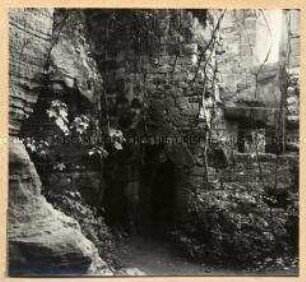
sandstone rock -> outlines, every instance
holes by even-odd
[[[16,9],[11,9],[9,14],[10,24],[10,112],[10,124],[9,126],[10,134],[17,135],[20,129],[22,123],[31,113],[39,95],[39,91],[33,91],[39,86],[38,82],[40,77],[44,73],[44,69],[48,51],[51,45],[51,37],[53,21],[53,9],[41,9],[20,8]]]
[[[60,23],[59,26],[64,26],[59,30],[54,29],[53,33],[60,33],[59,39],[56,41],[51,51],[51,65],[55,70],[52,79],[62,79],[69,88],[77,88],[81,95],[93,103],[95,102],[93,82],[99,80],[97,75],[98,71],[95,61],[90,56],[89,45],[84,36],[84,24],[81,13],[68,16],[67,18],[59,13],[56,20]]]
[[[8,215],[9,269],[9,274],[94,274],[102,271],[112,273],[98,255],[98,251],[91,241],[85,238],[81,232],[79,225],[76,221],[53,208],[45,199],[41,194],[41,183],[33,163],[31,161],[22,143],[11,143],[10,148],[9,206]]]

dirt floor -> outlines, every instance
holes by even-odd
[[[118,247],[115,255],[120,259],[124,269],[117,274],[120,275],[137,275],[160,276],[232,276],[242,276],[253,275],[266,276],[264,275],[273,276],[286,275],[293,276],[297,275],[296,270],[278,270],[274,269],[264,271],[259,269],[253,270],[233,270],[216,268],[203,264],[197,263],[189,259],[177,249],[174,245],[169,242],[149,237],[144,237],[134,236],[122,242]]]
[[[204,265],[192,263],[175,249],[169,242],[162,241],[157,239],[153,239],[148,237],[133,237],[126,240],[116,251],[116,256],[121,259],[122,263],[126,269],[127,274],[136,275],[151,275],[155,276],[160,275],[196,275],[194,274],[202,275],[210,272],[210,269]]]

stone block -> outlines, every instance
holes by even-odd
[[[190,44],[185,44],[183,47],[183,51],[186,55],[190,55],[197,54],[198,49],[198,45],[195,43],[188,43]]]
[[[291,57],[290,55],[289,62],[289,67],[292,68],[296,68],[300,66],[301,64],[301,56],[297,55],[292,55]]]
[[[298,128],[299,126],[299,116],[297,115],[291,115],[287,117],[287,128],[291,129]]]
[[[290,56],[299,56],[300,54],[300,38],[290,38]]]
[[[299,35],[300,33],[300,12],[301,11],[292,9],[293,10],[288,11],[290,19],[290,31],[291,35]]]

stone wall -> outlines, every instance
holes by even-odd
[[[92,20],[89,29],[94,45],[93,52],[97,59],[100,71],[103,75],[107,100],[105,110],[109,116],[110,124],[123,130],[128,140],[126,147],[140,144],[141,140],[149,145],[160,144],[163,136],[162,150],[174,164],[181,179],[177,184],[177,205],[184,210],[186,195],[186,191],[199,188],[205,189],[207,182],[207,173],[222,169],[233,162],[232,154],[237,151],[241,130],[252,139],[251,144],[245,144],[247,153],[254,154],[265,151],[268,143],[272,143],[269,131],[275,131],[281,97],[281,90],[279,86],[279,70],[277,64],[269,62],[260,66],[261,57],[256,61],[256,47],[262,38],[260,26],[264,18],[254,11],[230,11],[225,14],[220,26],[220,33],[216,33],[216,45],[210,47],[203,53],[209,43],[213,31],[221,14],[221,11],[208,11],[205,20],[197,18],[189,11],[178,12],[170,11],[156,11],[151,22],[154,33],[150,34],[150,40],[143,37],[139,40],[131,38],[131,34],[141,35],[145,31],[136,29],[142,17],[130,19],[127,12],[121,11],[117,17],[123,19],[119,25],[116,21],[107,25],[111,11],[98,12],[86,14]],[[206,154],[208,149],[214,161],[208,162]],[[127,176],[127,182],[135,182],[135,176]],[[186,137],[186,142],[175,142]],[[212,142],[207,146],[206,137]],[[241,129],[241,121],[247,122]],[[124,161],[121,157],[120,162],[122,166]],[[148,12],[147,17],[153,16]]]
[[[237,126],[244,130],[239,123],[250,120],[248,127],[265,129],[266,148],[264,150],[271,152],[275,151],[276,147],[286,147],[280,144],[286,139],[288,149],[297,150],[296,142],[298,138],[296,129],[298,125],[298,96],[299,36],[298,32],[299,24],[299,18],[298,11],[258,11],[234,10],[227,13],[221,25],[221,35],[224,52],[218,56],[220,75],[220,91],[224,108],[224,112],[220,119],[216,119],[216,123],[222,135],[229,140],[234,133],[226,128]],[[283,88],[283,84],[287,79],[284,75],[280,64],[288,65],[288,86],[288,91]],[[288,128],[288,134],[285,134],[284,126]],[[284,105],[283,96],[287,100]],[[282,110],[285,106],[287,110]]]
[[[175,237],[185,246],[198,245],[191,252],[192,256],[205,258],[210,257],[219,260],[236,263],[239,259],[242,265],[268,256],[272,253],[276,257],[287,251],[296,254],[298,242],[297,236],[298,220],[298,164],[297,143],[292,151],[278,156],[281,151],[277,148],[283,133],[283,118],[281,108],[283,96],[289,95],[287,104],[290,104],[287,119],[297,120],[298,106],[298,43],[296,11],[284,12],[281,19],[285,22],[287,17],[291,18],[289,27],[290,33],[287,37],[288,28],[282,27],[282,40],[275,51],[286,54],[288,43],[292,51],[289,56],[289,62],[282,60],[284,55],[278,56],[280,65],[284,64],[289,73],[289,91],[281,85],[286,81],[277,62],[268,62],[261,68],[254,58],[259,37],[256,16],[251,11],[239,11],[238,15],[230,12],[224,19],[221,31],[224,53],[219,55],[220,93],[223,106],[216,120],[216,126],[212,133],[212,141],[219,140],[222,145],[212,142],[207,151],[208,163],[208,182],[193,176],[193,183],[198,183],[196,192],[190,191],[189,212],[184,215],[185,220],[182,226],[183,233],[178,232]],[[241,132],[248,135],[252,141],[243,154],[237,152]],[[299,133],[290,129],[287,136],[291,138]],[[226,159],[222,153],[224,148],[230,149]],[[274,152],[273,154],[263,153],[268,149]],[[234,257],[231,256],[231,250],[235,250]],[[292,123],[288,122],[288,130]],[[224,258],[224,250],[228,250]],[[283,222],[279,226],[276,222]]]
[[[105,77],[105,85],[108,104],[109,117],[113,126],[119,125],[123,128],[136,128],[140,112],[144,114],[144,110],[149,108],[153,111],[159,112],[150,115],[151,119],[155,118],[165,121],[163,129],[159,129],[159,133],[176,130],[190,131],[192,124],[187,120],[195,120],[199,115],[199,101],[203,88],[203,74],[198,74],[194,80],[201,52],[208,42],[211,30],[207,28],[196,18],[191,13],[174,11],[157,11],[150,23],[155,29],[151,31],[150,38],[132,39],[133,33],[141,35],[150,31],[142,29],[137,25],[141,23],[141,16],[131,19],[131,13],[121,11],[118,16],[123,20],[109,26],[105,25],[111,12],[99,12],[95,15],[90,13],[92,40],[96,43],[95,50],[101,70]],[[201,67],[204,62],[203,57]],[[141,30],[132,30],[137,28]],[[160,122],[159,126],[164,124]]]
[[[184,209],[185,191],[194,189],[197,181],[203,183],[206,174],[203,154],[207,129],[211,120],[211,107],[214,103],[216,92],[213,82],[215,75],[215,48],[210,41],[214,28],[217,24],[217,18],[202,10],[202,18],[195,17],[192,12],[176,10],[159,10],[154,12],[139,11],[139,16],[133,17],[132,13],[121,11],[114,15],[117,20],[108,24],[111,11],[88,12],[90,23],[89,32],[95,45],[94,52],[104,79],[105,92],[107,99],[105,107],[112,127],[116,127],[123,131],[127,141],[125,148],[132,148],[136,143],[136,152],[142,146],[159,146],[154,159],[162,152],[173,162],[176,172],[176,202],[179,211]],[[126,166],[125,172],[130,171],[122,156],[119,161],[121,166]],[[133,175],[120,178],[127,178],[127,182],[135,182]],[[146,15],[149,19],[146,24],[141,22]],[[208,20],[209,16],[213,20],[213,24]],[[219,34],[215,34],[217,43]],[[144,36],[138,40],[137,35]],[[131,192],[131,202],[133,197],[133,192]],[[206,66],[207,72],[202,70]]]
[[[221,25],[220,34],[224,52],[218,56],[220,75],[220,85],[223,98],[233,101],[244,102],[261,102],[267,107],[277,107],[280,101],[280,92],[268,95],[255,88],[262,88],[267,83],[265,80],[273,78],[278,79],[278,70],[277,61],[279,58],[280,46],[278,40],[273,34],[275,28],[273,21],[274,17],[281,22],[282,15],[273,11],[264,10],[261,12],[257,10],[231,10],[226,13]]]
[[[189,132],[193,124],[188,122],[188,118],[195,119],[199,116],[199,101],[203,92],[204,79],[202,69],[205,61],[201,51],[207,46],[212,30],[211,26],[205,27],[197,18],[193,17],[191,12],[176,12],[171,11],[157,11],[152,25],[156,28],[152,37],[152,42],[147,42],[148,38],[142,38],[140,47],[136,47],[130,31],[117,26],[107,29],[103,20],[95,20],[91,14],[93,39],[97,44],[95,48],[95,53],[104,50],[103,54],[97,54],[100,67],[106,77],[106,92],[108,99],[110,118],[113,124],[120,124],[120,119],[130,107],[136,112],[148,107],[159,108],[155,105],[151,105],[152,102],[160,105],[161,113],[157,113],[158,118],[166,120],[165,126]],[[207,72],[207,84],[211,83],[213,73]],[[164,119],[168,108],[172,108],[168,115],[168,120]],[[214,63],[214,55],[209,64]],[[208,92],[212,86],[206,85]],[[199,71],[195,79],[196,71],[199,66]],[[137,125],[130,123],[132,129]],[[123,16],[128,22],[128,15]],[[214,51],[207,50],[208,55]],[[107,42],[111,42],[111,46],[107,46]],[[150,119],[154,118],[151,113]],[[178,109],[174,109],[174,104]],[[171,16],[175,19],[170,20]],[[98,11],[97,18],[100,15]],[[200,66],[197,65],[201,61]]]
[[[239,10],[232,10],[227,12],[222,22],[220,31],[225,52],[219,56],[219,67],[221,75],[221,86],[224,90],[226,95],[233,94],[245,89],[250,89],[255,87],[255,78],[252,72],[254,65],[254,50],[256,42],[256,15],[253,11]]]
[[[298,150],[298,143],[299,135],[298,131],[299,127],[299,96],[300,88],[299,84],[300,62],[301,57],[300,54],[300,12],[297,10],[291,10],[286,13],[287,17],[288,25],[288,37],[289,45],[287,50],[289,54],[288,74],[288,78],[287,99],[285,103],[285,107],[287,108],[287,129],[288,131],[287,136],[288,140],[287,141],[288,149],[294,150]]]
[[[277,182],[282,188],[287,187],[287,188],[294,187],[296,179],[295,178],[296,176],[293,172],[293,167],[296,166],[295,155],[285,155],[278,157],[276,155],[267,153],[260,153],[257,159],[255,155],[244,153],[234,153],[233,158],[233,163],[226,168],[216,171],[211,171],[209,178],[211,182],[218,180],[224,185],[225,189],[231,187],[232,190],[235,190],[235,186],[238,185],[244,186],[246,190],[251,188],[261,182],[264,185],[276,183],[275,172],[278,175]]]

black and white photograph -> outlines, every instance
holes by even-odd
[[[44,8],[12,8],[8,9],[9,25],[9,160],[7,224],[7,274],[12,277],[201,276],[299,276],[299,137],[300,9],[203,9],[69,8]]]

